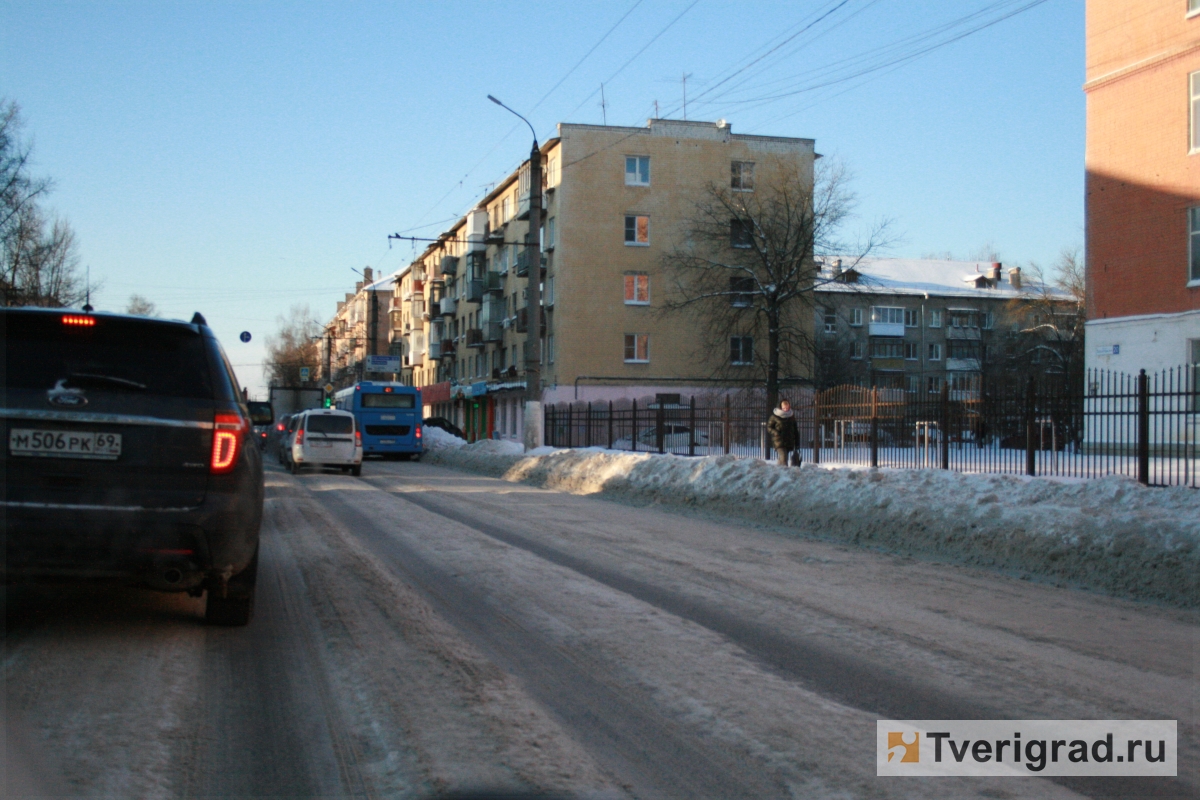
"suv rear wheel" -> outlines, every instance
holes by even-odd
[[[214,588],[210,587],[207,593],[205,619],[208,624],[224,626],[244,626],[249,623],[253,615],[258,559],[257,551],[247,568],[230,580],[224,597],[219,596]]]

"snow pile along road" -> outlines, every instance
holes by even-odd
[[[729,517],[794,528],[800,533],[898,552],[950,557],[964,563],[1034,574],[1131,598],[1159,600],[1182,606],[1200,606],[1200,492],[1185,488],[1148,488],[1120,476],[1086,481],[995,475],[971,475],[938,470],[783,468],[756,459],[727,456],[696,458],[625,453],[600,449],[554,450],[546,447],[524,456],[515,442],[483,441],[465,446],[445,446],[429,451],[428,461],[575,494],[597,494],[629,502],[681,506]]]

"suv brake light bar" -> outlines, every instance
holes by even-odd
[[[232,471],[236,465],[239,453],[249,426],[247,422],[238,412],[217,412],[214,416],[214,426],[210,470],[210,474],[224,474]]]

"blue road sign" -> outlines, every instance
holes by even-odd
[[[240,335],[240,340],[244,343],[249,343],[251,340],[251,333],[247,331],[243,331]]]

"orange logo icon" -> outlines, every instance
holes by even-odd
[[[887,759],[890,764],[895,756],[899,756],[898,763],[919,763],[919,732],[908,734],[901,732],[892,732],[888,731],[888,754]],[[912,741],[906,740],[905,736],[910,736]]]

